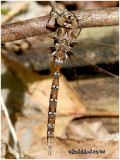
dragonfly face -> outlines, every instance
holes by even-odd
[[[61,16],[56,18],[58,25],[59,25],[66,28],[72,28],[70,29],[75,28],[77,28],[78,24],[77,19],[74,14],[74,13],[67,11],[64,12],[60,15]]]

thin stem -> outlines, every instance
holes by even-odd
[[[16,133],[11,121],[6,107],[3,100],[2,95],[1,97],[1,105],[3,110],[8,123],[8,125],[10,129],[11,134],[14,140],[15,144],[16,145],[18,149],[20,154],[18,155],[17,159],[20,159],[18,158],[23,157],[23,154],[21,153],[21,149],[18,141]]]
[[[26,1],[22,2],[17,6],[13,9],[5,16],[4,17],[1,21],[1,23],[2,25],[9,21],[11,19],[17,14],[21,11],[27,8],[30,2],[31,1]]]

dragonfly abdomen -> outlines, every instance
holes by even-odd
[[[52,143],[54,140],[55,134],[54,136],[55,122],[56,114],[57,100],[59,87],[60,71],[61,66],[65,59],[65,55],[64,55],[63,51],[59,51],[61,50],[57,51],[56,52],[54,55],[55,71],[53,75],[53,79],[51,89],[49,104],[48,120],[48,123],[47,138],[49,151],[50,153],[48,154],[51,154]]]

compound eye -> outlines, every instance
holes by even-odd
[[[67,19],[70,17],[66,15],[65,16],[64,14],[64,18]]]
[[[74,17],[70,17],[70,20],[74,20],[75,18]]]

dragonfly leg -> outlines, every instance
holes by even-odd
[[[55,28],[55,25],[51,24],[50,21],[52,19],[52,14],[55,14],[56,13],[58,15],[58,13],[55,11],[53,9],[50,12],[49,18],[47,22],[47,24],[46,24],[47,28],[53,28],[54,29]],[[54,21],[55,21],[55,20]],[[54,23],[55,23],[55,22]]]
[[[78,37],[82,29],[81,27],[80,29],[77,36]]]
[[[76,37],[77,38],[79,36],[82,29],[83,28],[80,28],[78,33]]]

